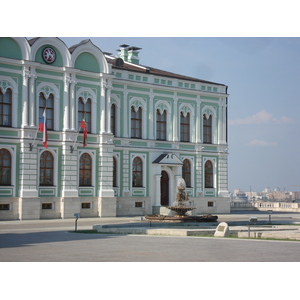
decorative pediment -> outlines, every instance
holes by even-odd
[[[181,165],[183,164],[181,160],[174,154],[170,153],[166,154],[161,154],[158,158],[153,161],[153,164],[170,165]]]

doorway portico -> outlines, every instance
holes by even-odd
[[[154,172],[155,180],[155,207],[164,207],[172,205],[175,199],[176,186],[178,179],[182,177],[182,163],[180,159],[174,154],[161,154],[153,163]]]

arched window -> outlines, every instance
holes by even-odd
[[[82,97],[81,96],[78,100],[78,128],[80,128],[80,125],[83,119],[85,119],[87,131],[89,134],[91,131],[91,100],[89,97],[86,102],[84,102]]]
[[[113,187],[117,187],[117,162],[115,157],[113,157]]]
[[[209,159],[207,162],[206,160],[205,167],[205,188],[212,188],[214,187],[213,176],[213,165],[211,161]]]
[[[211,115],[207,118],[205,114],[203,116],[203,143],[207,143],[211,144],[212,142],[212,115]]]
[[[180,141],[183,142],[189,142],[190,140],[190,115],[188,112],[185,118],[183,112],[181,112],[180,119]]]
[[[45,108],[46,110],[46,115],[47,129],[50,130],[54,130],[54,97],[51,93],[47,99],[46,98],[43,93],[40,93],[39,96],[39,120],[43,115]]]
[[[52,154],[48,151],[44,151],[41,155],[40,160],[40,186],[52,186],[53,184],[54,163],[54,159]]]
[[[0,149],[0,185],[11,185],[11,155],[9,151],[5,149]]]
[[[116,135],[116,106],[117,105],[113,104],[111,106],[111,131],[113,135]]]
[[[142,138],[142,109],[143,108],[139,107],[138,111],[135,111],[134,107],[131,107],[131,138]]]
[[[7,92],[3,94],[0,88],[0,126],[11,127],[12,125],[12,93],[11,89],[7,89],[6,91]]]
[[[186,187],[191,187],[191,165],[188,159],[186,159],[183,161],[182,172],[182,176],[185,181],[186,185]]]
[[[90,155],[86,153],[83,153],[80,158],[79,177],[79,186],[91,186],[92,184],[92,160]]]
[[[166,114],[166,110],[161,114],[159,110],[157,110],[156,117],[156,139],[159,140],[166,140],[166,124],[167,126],[166,118],[167,118]]]
[[[132,186],[135,187],[142,187],[143,185],[143,163],[141,158],[139,157],[135,157],[133,161],[132,172]]]

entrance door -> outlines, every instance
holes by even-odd
[[[169,177],[167,172],[166,171],[162,171],[161,175],[161,205],[164,206],[168,206],[169,204]]]

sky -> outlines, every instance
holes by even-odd
[[[73,45],[84,39],[88,38],[103,51],[118,55],[117,50],[122,43],[140,47],[140,64],[227,85],[229,96],[228,101],[229,161],[229,191],[233,192],[237,188],[246,191],[261,191],[267,187],[290,191],[300,190],[300,161],[299,157],[300,143],[300,88],[300,38],[295,37],[161,37],[60,37],[68,47]]]

